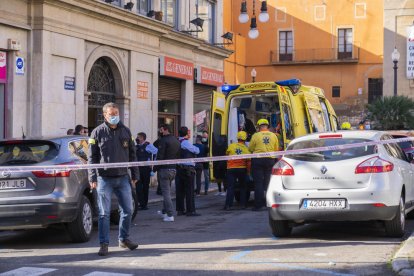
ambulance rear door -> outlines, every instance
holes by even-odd
[[[280,147],[285,148],[288,143],[293,139],[294,139],[294,121],[291,104],[290,102],[288,93],[284,87],[280,87],[280,92],[278,93],[279,97],[280,111],[280,118],[282,127],[282,131],[283,145],[280,145]]]
[[[209,141],[209,150],[210,156],[222,156],[226,155],[227,143],[227,117],[228,115],[226,111],[226,95],[220,92],[213,91],[212,99],[211,112],[210,128]],[[214,179],[214,171],[217,171],[213,169],[210,173],[211,178]],[[221,166],[225,165],[225,160],[223,165],[222,163],[223,161],[221,163],[215,162],[214,166],[218,165]]]
[[[316,132],[321,132],[328,131],[329,127],[326,125],[324,116],[323,115],[323,111],[318,95],[315,94],[311,92],[305,91],[304,90],[304,95],[305,107],[308,118],[311,133]],[[328,125],[331,122],[327,122]]]

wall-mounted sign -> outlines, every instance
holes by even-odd
[[[72,77],[65,76],[64,79],[64,89],[67,90],[75,90],[75,79],[76,78]]]
[[[205,119],[207,115],[206,114],[206,110],[204,110],[200,112],[195,114],[194,116],[195,118],[194,117],[195,124],[196,126],[200,125],[204,123],[204,119]]]
[[[137,98],[140,99],[148,99],[148,82],[141,81],[137,81]]]
[[[5,52],[0,52],[0,83],[6,83],[7,81],[7,53]]]
[[[15,64],[15,73],[18,75],[24,75],[25,68],[25,64],[24,59],[20,57],[16,57]]]
[[[163,76],[175,77],[176,78],[189,80],[193,80],[194,76],[194,67],[193,63],[176,59],[169,57],[160,57],[160,75]]]
[[[196,82],[202,84],[210,85],[215,86],[219,86],[223,85],[224,81],[224,73],[221,71],[215,70],[200,66],[197,66],[197,75]]]
[[[407,36],[407,79],[414,79],[414,26],[411,26],[407,28],[408,35]]]

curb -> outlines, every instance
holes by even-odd
[[[414,233],[412,233],[406,241],[405,241],[397,252],[392,259],[392,268],[394,272],[398,275],[404,276],[407,275],[414,275],[414,268],[410,264],[410,260],[412,256],[413,254],[414,256]]]

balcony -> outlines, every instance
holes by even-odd
[[[349,63],[359,63],[360,47],[353,45],[352,47],[352,51],[343,52],[339,52],[337,48],[299,49],[293,50],[293,53],[279,53],[278,50],[270,52],[270,60],[271,64],[276,65],[287,65],[310,64],[326,64]]]

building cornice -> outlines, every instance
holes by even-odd
[[[60,9],[65,9],[72,12],[75,11],[79,13],[123,27],[139,31],[156,37],[161,41],[175,44],[188,49],[196,50],[204,54],[221,59],[227,58],[233,52],[226,49],[209,44],[202,40],[181,32],[174,30],[172,26],[160,21],[141,15],[129,11],[106,3],[100,0],[33,0],[33,5],[48,5],[57,7]],[[62,21],[58,22],[58,20],[49,18],[44,13],[43,16],[34,20],[33,25],[33,29],[45,29],[59,32],[63,32],[63,29],[70,30],[74,29],[77,23],[66,24]],[[80,37],[82,33],[87,33],[88,26],[82,26],[76,32],[75,36]],[[128,50],[138,46],[130,47],[125,46]],[[127,41],[132,45],[134,41]],[[90,37],[99,41],[99,38]],[[151,50],[157,52],[156,48]],[[73,28],[68,28],[68,26],[72,27],[73,24]],[[102,34],[97,35],[102,37]]]

